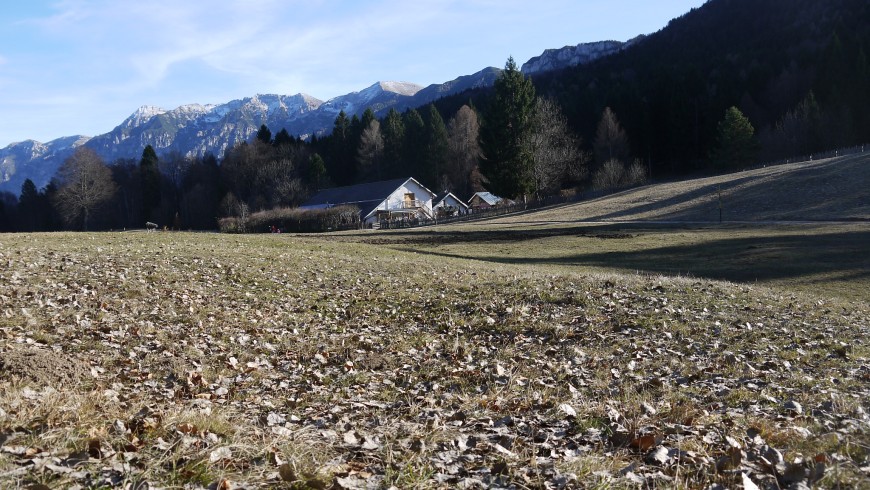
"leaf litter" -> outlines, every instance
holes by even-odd
[[[867,305],[834,303],[760,288],[697,280],[622,276],[553,275],[383,250],[374,246],[295,237],[240,237],[192,234],[4,235],[0,256],[0,486],[175,488],[262,488],[279,486],[321,488],[511,488],[638,487],[749,488],[866,487],[870,476],[868,314]]]

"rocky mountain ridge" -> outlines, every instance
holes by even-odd
[[[79,146],[83,144],[94,150],[109,162],[124,158],[138,159],[144,147],[150,145],[160,154],[176,152],[186,156],[201,156],[210,153],[220,158],[228,148],[245,141],[249,141],[263,123],[275,132],[285,128],[290,134],[305,138],[329,133],[336,116],[342,111],[349,115],[361,115],[366,108],[371,108],[377,116],[382,116],[392,108],[401,111],[422,106],[443,97],[467,90],[491,86],[501,72],[498,68],[489,67],[476,73],[426,87],[406,82],[380,81],[362,90],[323,101],[303,93],[292,95],[260,94],[220,104],[186,104],[170,110],[145,104],[109,132],[90,138],[83,136],[64,137],[47,143],[28,141],[12,144],[0,150],[0,190],[18,194],[24,181],[29,178],[40,188],[47,184],[65,159]],[[523,64],[523,71],[530,75],[590,62],[619,51],[630,43],[606,41],[549,50]]]
[[[627,48],[646,38],[642,35],[625,42],[617,41],[603,41],[588,43],[582,43],[575,46],[567,46],[560,49],[547,49],[542,55],[532,58],[521,66],[521,70],[524,74],[529,75],[590,63],[600,58],[614,54]]]

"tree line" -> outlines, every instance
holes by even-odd
[[[604,108],[590,147],[573,131],[557,100],[536,95],[535,84],[521,73],[511,57],[480,110],[471,103],[462,105],[446,122],[434,103],[421,110],[389,111],[382,120],[370,109],[349,118],[342,110],[335,119],[331,135],[303,141],[283,129],[275,135],[263,124],[252,140],[229,149],[220,162],[212,155],[189,157],[174,152],[160,157],[150,145],[145,148],[139,160],[121,159],[106,164],[91,148],[80,147],[66,160],[48,186],[40,190],[28,179],[23,185],[19,199],[6,195],[0,202],[0,227],[7,231],[88,230],[142,228],[147,221],[169,229],[216,229],[218,220],[225,217],[245,218],[260,211],[297,207],[319,189],[410,176],[437,192],[450,191],[464,199],[483,189],[511,199],[543,198],[567,189],[582,187],[609,189],[640,184],[647,178],[647,169],[641,160],[633,158],[627,133],[610,107]],[[719,159],[730,162],[752,159],[756,143],[751,125],[737,108],[731,108],[722,121]]]

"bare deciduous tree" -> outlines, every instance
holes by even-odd
[[[373,119],[367,127],[363,131],[360,140],[360,146],[358,150],[358,157],[360,164],[360,170],[359,174],[366,176],[379,175],[381,162],[384,154],[384,139],[380,129],[380,124],[377,119]]]
[[[618,159],[612,159],[605,162],[594,175],[593,181],[593,185],[596,189],[607,190],[618,188],[623,180],[626,172],[624,165]]]
[[[552,99],[538,97],[536,99],[531,124],[532,128],[526,143],[531,151],[534,160],[533,169],[535,189],[538,199],[544,194],[549,194],[559,190],[562,184],[566,179],[570,170],[579,174],[583,173],[587,160],[579,148],[579,139],[573,135],[568,126],[567,120],[558,104]]]
[[[626,187],[642,185],[647,181],[647,168],[640,159],[635,159],[633,163],[629,166],[624,177],[624,184]]]
[[[627,135],[621,126],[615,114],[610,107],[606,107],[604,110],[596,132],[596,137],[594,143],[594,150],[596,159],[598,163],[603,164],[614,159],[624,163],[630,160],[630,152]]]
[[[616,159],[611,159],[604,163],[595,174],[593,178],[593,185],[596,189],[605,190],[609,190],[640,185],[646,182],[647,178],[646,168],[642,161],[637,159],[627,168],[623,163]]]
[[[60,215],[69,226],[74,226],[80,221],[84,230],[88,230],[88,224],[93,213],[114,196],[117,191],[117,186],[113,180],[111,171],[94,151],[85,147],[79,147],[64,163],[58,171],[57,176],[60,186],[55,198],[55,205]]]
[[[478,137],[480,129],[479,121],[476,112],[470,107],[464,104],[447,124],[449,154],[447,174],[449,180],[450,190],[464,198],[468,197],[472,192],[483,189],[473,189],[474,174],[481,176],[476,171],[481,154]]]

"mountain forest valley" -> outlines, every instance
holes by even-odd
[[[249,137],[218,150],[190,153],[158,144],[176,132],[170,112],[140,111],[111,133],[74,144],[41,174],[32,166],[19,188],[0,196],[0,488],[249,489],[505,488],[870,489],[870,144],[870,3],[862,0],[710,0],[654,33],[631,41],[590,62],[526,74],[512,58],[485,83],[457,84],[461,89],[410,107],[396,84],[376,83],[372,105],[334,112],[322,130],[301,135],[256,116],[244,122]],[[464,199],[482,190],[517,202],[508,212],[411,228],[293,230],[303,204],[320,190],[406,177]],[[120,155],[109,143],[122,133],[142,144],[134,155]],[[285,233],[265,233],[267,223],[283,223]]]

